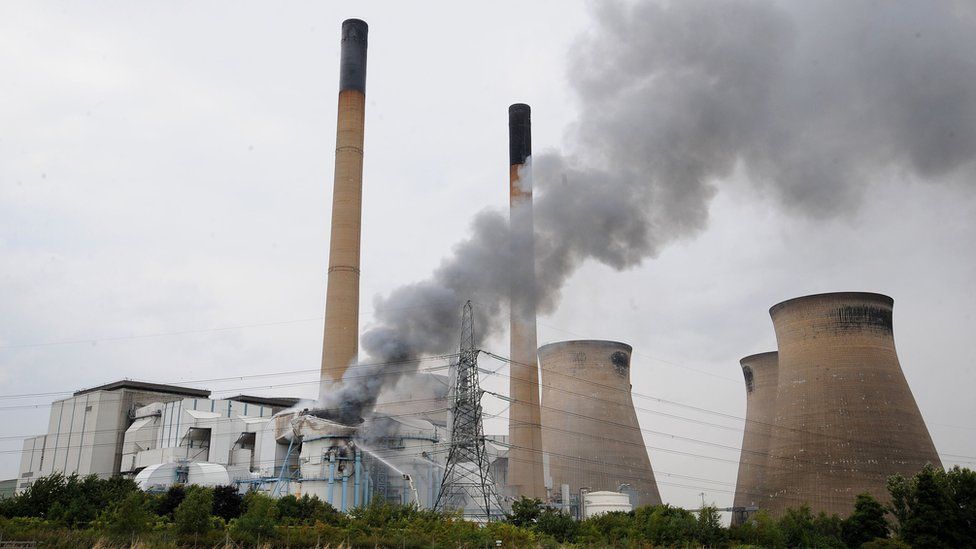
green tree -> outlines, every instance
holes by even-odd
[[[697,540],[707,547],[713,547],[721,545],[725,540],[727,536],[727,532],[722,526],[720,517],[718,511],[715,507],[707,506],[701,509],[698,516],[696,526],[696,536]]]
[[[192,485],[186,492],[186,496],[174,512],[174,520],[178,534],[188,537],[206,535],[212,528],[211,514],[213,507],[213,490]]]
[[[851,515],[842,522],[842,540],[850,547],[858,547],[867,542],[879,538],[887,538],[889,534],[889,527],[885,518],[886,512],[884,506],[868,493],[857,495],[854,510]]]
[[[536,523],[542,512],[542,500],[535,498],[527,498],[523,496],[513,502],[511,514],[506,514],[506,520],[510,523],[518,527],[530,527]]]
[[[815,518],[812,514],[808,505],[803,505],[797,509],[787,509],[778,524],[787,546],[792,547],[816,547],[821,548],[846,547],[840,538],[842,521],[835,515],[831,516],[821,513]]]
[[[36,517],[47,518],[51,506],[58,502],[65,501],[67,480],[65,476],[58,472],[48,476],[35,479],[30,486],[15,498],[15,502],[11,510],[11,515],[19,517]]]
[[[928,464],[912,478],[908,479],[898,475],[888,478],[888,490],[892,498],[890,508],[897,521],[897,533],[901,539],[914,547],[946,548],[968,546],[976,536],[976,525],[972,522],[976,515],[973,506],[976,501],[976,472],[956,467],[947,472]]]
[[[246,510],[241,516],[233,521],[230,526],[231,531],[235,538],[251,542],[257,541],[262,538],[266,539],[274,537],[275,533],[276,515],[275,500],[262,494],[252,493],[246,497]]]
[[[779,548],[785,546],[785,539],[776,521],[764,510],[760,510],[747,519],[743,524],[730,528],[729,532],[732,539],[751,545],[770,548]]]
[[[160,516],[172,518],[175,510],[182,502],[186,496],[186,488],[181,484],[171,485],[165,493],[158,495],[155,499],[155,513]]]
[[[290,495],[279,498],[276,503],[279,518],[286,524],[314,524],[317,520],[329,524],[336,524],[339,513],[334,507],[315,496],[305,494],[300,498]]]
[[[665,504],[661,505],[639,507],[634,512],[634,527],[640,536],[656,545],[662,545],[666,546],[679,545],[694,540],[697,532],[697,520],[694,513]]]
[[[148,511],[145,495],[139,490],[128,494],[125,498],[111,506],[103,513],[102,518],[109,533],[121,537],[129,537],[147,532],[151,528],[152,514]]]
[[[953,503],[954,516],[953,527],[957,532],[957,539],[962,540],[976,540],[976,471],[956,466],[945,472],[948,489]]]
[[[220,517],[228,522],[231,520],[240,516],[243,510],[243,498],[235,486],[225,485],[227,486],[218,486],[213,489],[213,515]]]
[[[577,522],[567,514],[559,510],[549,508],[545,508],[540,514],[535,525],[535,531],[551,536],[560,543],[565,543],[570,542],[575,538]]]

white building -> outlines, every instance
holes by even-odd
[[[104,478],[119,474],[134,474],[149,465],[184,459],[192,461],[214,461],[223,465],[235,464],[231,450],[250,420],[270,417],[275,413],[297,403],[297,399],[288,399],[241,396],[218,400],[209,399],[210,391],[192,388],[124,380],[76,392],[72,396],[52,403],[47,434],[25,439],[18,479],[18,490],[23,490],[36,478],[58,472],[68,475],[76,473],[82,476],[94,474]]]
[[[259,490],[274,496],[312,494],[343,511],[378,498],[432,508],[439,492],[449,445],[447,426],[449,415],[448,384],[444,376],[417,373],[381,397],[373,413],[359,425],[342,425],[329,419],[326,410],[307,410],[315,404],[291,398],[272,398],[241,395],[224,399],[212,399],[206,390],[125,380],[81,391],[52,404],[48,433],[25,440],[18,486],[23,491],[36,478],[54,473],[132,477],[144,490],[164,490],[174,484],[237,485],[240,490]],[[505,464],[502,447],[489,444],[493,472],[504,480]]]

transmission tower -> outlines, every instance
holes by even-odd
[[[477,359],[478,352],[474,343],[474,330],[471,301],[467,301],[463,308],[459,352],[453,402],[449,453],[442,482],[435,505],[436,510],[462,510],[464,517],[480,521],[489,521],[500,516],[502,512],[491,475],[483,431],[481,397]]]

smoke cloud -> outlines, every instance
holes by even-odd
[[[542,314],[558,306],[560,288],[584,261],[594,260],[619,270],[635,267],[678,239],[693,237],[707,226],[709,205],[720,181],[740,170],[778,206],[818,219],[854,214],[868,191],[883,192],[885,180],[907,178],[972,187],[976,179],[976,9],[966,2],[897,1],[893,2],[850,1],[794,2],[684,0],[670,3],[640,2],[593,3],[594,25],[571,49],[567,73],[579,101],[580,118],[569,129],[566,151],[537,154],[534,159],[537,284],[534,298]],[[428,280],[404,286],[376,300],[376,325],[363,334],[362,343],[372,362],[387,362],[452,351],[457,345],[460,306],[466,298],[476,301],[476,324],[481,335],[501,329],[509,287],[510,249],[506,215],[488,210],[475,219],[471,237],[459,244]],[[381,387],[395,382],[396,375],[364,375],[363,367],[354,367],[342,388],[328,399],[370,410]]]

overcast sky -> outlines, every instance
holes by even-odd
[[[960,35],[974,26],[972,6],[947,1],[917,14],[926,3],[857,3],[848,15],[836,4],[819,12],[785,4],[693,2],[683,9],[646,5],[597,9],[583,2],[562,0],[481,4],[391,2],[267,3],[1,3],[0,8],[0,415],[0,479],[16,476],[22,437],[44,432],[51,395],[124,378],[201,385],[228,394],[314,395],[320,356],[332,178],[340,21],[352,16],[370,23],[363,215],[362,308],[364,328],[372,321],[374,297],[428,276],[467,234],[471,218],[488,207],[504,212],[508,204],[507,105],[518,101],[532,105],[535,151],[593,167],[649,171],[661,185],[696,189],[692,200],[656,196],[646,214],[657,235],[649,249],[623,270],[588,260],[568,278],[555,311],[539,319],[540,344],[575,338],[615,339],[634,345],[632,379],[638,413],[664,499],[675,505],[731,504],[746,400],[738,358],[776,348],[767,308],[790,297],[829,291],[872,291],[893,296],[895,333],[900,362],[945,465],[976,466],[976,337],[976,194],[974,190],[974,51]],[[760,94],[770,109],[731,109],[735,116],[695,117],[741,90]],[[821,35],[833,45],[858,36],[850,56],[818,47]],[[630,141],[653,148],[619,153],[599,148]],[[622,137],[613,121],[653,128]],[[777,76],[729,66],[752,55],[743,68],[774,66]],[[506,334],[482,345],[507,356]],[[694,180],[675,183],[662,162]],[[487,379],[488,388],[507,389],[507,377]],[[680,442],[666,432],[700,440]],[[498,419],[487,430],[504,432]]]

